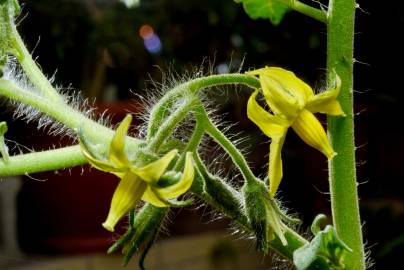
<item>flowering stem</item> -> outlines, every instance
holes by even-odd
[[[347,269],[353,269],[358,270],[365,269],[365,260],[359,211],[357,185],[356,177],[355,156],[353,109],[353,52],[354,30],[355,0],[331,0],[329,8],[328,21],[327,60],[328,78],[332,79],[334,70],[340,76],[342,83],[340,94],[338,98],[343,110],[346,114],[346,118],[329,117],[328,122],[329,135],[334,149],[338,154],[329,164],[329,176],[333,222],[339,236],[354,252],[346,254],[345,263]]]

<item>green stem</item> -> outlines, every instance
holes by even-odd
[[[9,162],[6,164],[0,160],[0,177],[18,175],[22,175],[40,172],[62,169],[82,165],[87,163],[87,159],[82,154],[79,145],[57,149],[40,152],[35,152],[27,154],[14,156],[10,157]]]
[[[195,152],[198,147],[204,135],[205,131],[203,124],[197,122],[192,135],[180,158],[173,169],[177,171],[179,171],[181,167],[182,167],[185,161],[185,154],[188,152]]]
[[[80,112],[75,110],[62,102],[50,102],[47,99],[25,90],[19,87],[12,82],[0,79],[0,95],[8,98],[12,100],[26,104],[36,109],[62,123],[71,129],[74,130],[82,129],[84,134],[89,137],[95,142],[102,143],[108,146],[114,133],[114,131],[88,118]],[[128,137],[128,144],[130,148],[137,148],[141,141],[132,137]]]
[[[175,98],[179,95],[173,94],[172,95],[173,90],[161,98],[157,104],[153,106],[152,110],[150,112],[150,117],[148,125],[146,141],[149,142],[156,134],[159,130],[159,128],[164,119],[167,117],[174,102],[175,102]]]
[[[345,264],[347,269],[358,270],[365,269],[365,260],[358,201],[358,193],[357,189],[355,155],[353,111],[353,54],[354,32],[355,0],[331,0],[329,8],[328,20],[327,61],[328,79],[332,80],[334,70],[340,76],[342,83],[340,95],[338,99],[347,117],[329,117],[328,122],[329,135],[334,149],[338,154],[329,164],[329,176],[333,222],[339,236],[349,247],[353,249],[353,252],[346,255]]]
[[[157,152],[166,139],[170,137],[170,136],[177,126],[186,116],[190,111],[193,105],[194,97],[189,97],[183,101],[183,104],[172,113],[163,123],[148,144],[148,148],[153,152]]]
[[[324,23],[327,23],[327,15],[323,10],[316,8],[310,6],[304,3],[303,3],[296,0],[289,1],[291,0],[286,0],[288,6],[292,9],[305,15]]]
[[[231,158],[233,162],[241,172],[246,182],[254,182],[258,181],[249,167],[247,162],[244,157],[241,153],[225,135],[212,123],[202,105],[200,104],[195,113],[197,117],[204,119],[204,125],[207,133],[227,152]]]

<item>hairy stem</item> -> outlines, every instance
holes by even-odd
[[[241,153],[225,135],[212,123],[201,103],[195,113],[199,118],[203,119],[205,128],[207,133],[228,153],[234,163],[240,171],[247,182],[253,182],[258,181],[249,167],[247,162],[244,157]]]
[[[43,96],[43,97],[53,101],[61,101],[61,97],[56,90],[42,72],[38,66],[33,59],[31,55],[27,49],[18,32],[14,23],[13,18],[10,18],[10,39],[11,43],[14,48],[18,53],[16,56],[19,62],[25,73],[33,84],[35,85]]]
[[[75,131],[81,129],[85,135],[91,138],[94,142],[101,143],[108,145],[114,133],[114,131],[88,118],[80,112],[75,110],[64,103],[60,102],[51,102],[47,99],[25,90],[16,85],[12,82],[0,79],[0,95],[8,98],[13,101],[19,102],[30,106],[49,116]],[[143,141],[130,137],[129,136],[127,141],[130,148],[136,148]]]
[[[204,135],[205,131],[203,126],[201,123],[197,122],[192,135],[180,158],[177,162],[174,168],[174,170],[180,170],[180,169],[183,165],[185,160],[185,156],[186,152],[193,152],[197,150],[200,143]]]
[[[168,115],[169,109],[174,101],[174,100],[191,94],[195,94],[202,89],[223,85],[229,85],[231,84],[236,85],[241,84],[253,88],[259,88],[260,86],[258,79],[252,76],[243,74],[224,74],[220,75],[213,75],[192,80],[177,86],[165,94],[153,108],[150,113],[149,123],[147,133],[147,141],[150,141],[154,137],[161,127],[161,124]]]
[[[334,149],[338,154],[329,164],[329,176],[333,222],[338,234],[341,238],[354,252],[346,254],[345,264],[347,269],[358,270],[365,269],[365,260],[359,211],[356,175],[353,112],[353,53],[354,31],[355,0],[331,0],[329,8],[328,20],[327,65],[329,79],[332,80],[332,72],[335,71],[340,77],[342,82],[341,91],[338,99],[346,115],[346,118],[334,117],[329,117],[328,122],[329,135]]]
[[[148,144],[148,148],[153,152],[157,152],[166,139],[169,138],[172,133],[175,129],[178,124],[183,120],[190,111],[193,104],[195,98],[191,97],[186,98],[182,104],[163,122],[153,138]]]

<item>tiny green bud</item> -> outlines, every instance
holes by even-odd
[[[157,184],[160,187],[167,187],[176,184],[180,180],[182,175],[180,172],[172,171],[168,171],[163,174],[158,181]]]
[[[205,192],[210,195],[211,198],[215,201],[217,206],[222,208],[230,218],[237,218],[235,217],[241,218],[246,216],[242,211],[240,204],[240,200],[237,198],[237,194],[233,191],[225,184],[224,184],[220,178],[210,175],[209,177],[205,177]]]
[[[284,235],[284,232],[286,228],[282,221],[282,217],[279,213],[276,203],[273,199],[269,197],[266,187],[262,181],[257,181],[253,183],[248,182],[243,189],[246,211],[251,225],[255,234],[257,243],[256,244],[257,249],[266,253],[268,251],[271,241],[278,237],[283,245],[287,245],[287,241]]]

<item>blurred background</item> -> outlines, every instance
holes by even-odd
[[[107,109],[114,122],[119,122],[128,111],[142,113],[141,96],[153,94],[156,90],[151,81],[160,82],[174,74],[192,76],[202,67],[206,74],[235,72],[266,66],[280,66],[291,70],[317,89],[325,87],[326,29],[322,24],[295,12],[288,13],[278,27],[265,20],[252,20],[244,12],[242,6],[230,0],[187,1],[183,0],[144,0],[136,7],[128,9],[125,5],[115,0],[37,0],[22,1],[23,9],[19,25],[21,35],[46,74],[50,77],[55,73],[55,83],[71,91],[78,88],[83,96],[95,101],[100,112]],[[355,86],[356,138],[360,203],[364,235],[371,258],[378,269],[389,269],[399,264],[399,255],[404,254],[404,190],[401,185],[404,178],[401,154],[404,150],[404,130],[401,124],[403,91],[398,79],[402,76],[403,42],[399,37],[404,21],[404,3],[398,2],[381,4],[375,1],[360,1],[357,16],[355,58]],[[20,181],[5,181],[0,190],[3,197],[0,229],[5,232],[0,240],[0,269],[3,264],[6,269],[30,269],[39,263],[42,270],[48,258],[73,258],[69,262],[77,265],[66,269],[118,269],[119,257],[109,256],[113,262],[105,261],[105,251],[116,236],[104,231],[100,225],[107,213],[111,196],[118,181],[109,175],[85,167],[21,177]],[[229,221],[224,218],[210,223],[212,212],[209,208],[191,208],[175,211],[167,228],[171,237],[163,233],[149,260],[151,269],[232,269],[268,269],[272,258],[253,253],[253,243],[246,241],[237,242],[228,236]],[[330,214],[326,161],[321,154],[305,145],[293,132],[289,132],[283,153],[285,172],[281,188],[281,196],[286,205],[303,220],[302,231],[306,231],[317,213]],[[253,164],[257,175],[266,172],[268,145],[267,138],[246,118],[245,107],[250,91],[239,87],[235,89],[227,88],[212,97],[223,121],[234,124],[229,131],[245,139],[241,145],[248,150],[248,160]],[[28,151],[14,142],[30,149],[40,150],[71,143],[68,138],[53,138],[44,130],[36,130],[36,124],[12,119],[12,108],[3,103],[0,111],[0,120],[9,122],[9,132],[5,135],[13,152]],[[48,269],[63,269],[68,265],[57,261]],[[15,189],[16,203],[5,198]],[[7,223],[11,219],[16,219],[17,226]],[[173,254],[171,250],[184,250]],[[226,168],[227,163],[218,165]]]

